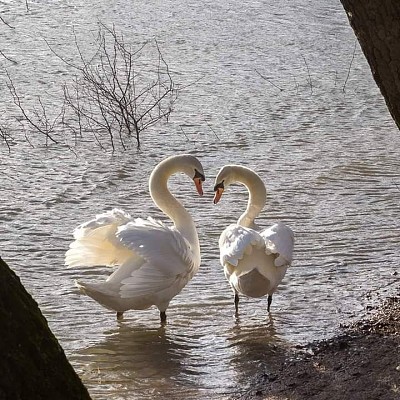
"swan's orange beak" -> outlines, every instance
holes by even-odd
[[[215,204],[217,204],[222,196],[223,192],[224,192],[224,188],[220,187],[215,190],[215,192],[213,202]]]
[[[193,179],[196,187],[196,189],[199,195],[202,196],[203,194],[202,183],[202,179],[199,177],[198,179],[197,177]]]

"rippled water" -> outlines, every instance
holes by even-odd
[[[112,24],[134,42],[155,36],[171,69],[183,85],[201,79],[182,94],[169,124],[158,126],[144,135],[142,150],[131,149],[113,154],[82,144],[74,154],[60,147],[20,144],[9,151],[2,146],[0,210],[2,233],[1,256],[14,268],[36,300],[94,399],[155,399],[169,396],[179,399],[227,398],[248,383],[248,377],[268,366],[261,360],[276,360],[287,346],[333,335],[340,322],[356,316],[363,309],[365,296],[378,290],[388,292],[394,288],[399,261],[400,139],[358,46],[348,76],[355,40],[341,6],[328,1],[253,2],[135,1],[36,1],[29,1],[30,12],[8,0],[0,3],[0,13],[15,29],[2,28],[0,49],[18,64],[2,60],[28,104],[38,92],[56,102],[61,84],[71,72],[50,53],[41,36],[67,54],[74,52],[72,26],[85,48],[85,39],[95,32],[97,20]],[[181,152],[193,153],[202,161],[207,175],[204,198],[197,197],[186,178],[173,177],[171,189],[191,211],[197,223],[202,247],[202,266],[193,280],[170,304],[167,327],[160,327],[157,309],[127,313],[123,322],[75,289],[74,278],[101,279],[110,274],[106,268],[66,269],[62,262],[75,226],[100,212],[118,206],[136,216],[163,217],[151,203],[146,182],[153,167],[167,155]],[[212,180],[221,166],[232,162],[244,164],[257,170],[267,184],[268,202],[259,223],[266,225],[279,219],[291,226],[296,234],[295,260],[274,300],[270,318],[266,313],[266,300],[242,299],[238,321],[233,316],[233,298],[219,265],[217,243],[220,232],[240,215],[248,199],[243,187],[232,188],[218,207],[212,205]],[[2,117],[15,115],[2,78]]]

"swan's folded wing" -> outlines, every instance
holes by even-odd
[[[118,231],[117,235],[123,244],[128,247],[141,257],[144,261],[140,268],[132,269],[130,276],[121,281],[120,295],[124,298],[129,298],[139,296],[153,295],[157,293],[172,287],[176,282],[177,286],[183,287],[190,277],[196,270],[198,262],[194,258],[190,244],[178,231],[169,228],[159,221],[150,218],[146,220],[138,219],[124,226]],[[179,281],[185,282],[182,285]]]
[[[264,247],[264,240],[259,233],[252,229],[240,226],[241,225],[232,224],[225,229],[222,233],[219,240],[220,252],[220,259],[222,266],[227,262],[235,266],[237,266],[240,259],[242,259],[245,254],[251,254],[253,246],[260,247]]]
[[[292,257],[294,244],[294,235],[292,230],[284,224],[280,222],[278,222],[260,233],[265,241],[266,251],[278,255],[278,256],[275,260],[275,265],[278,266],[290,265],[292,261]]]
[[[74,266],[115,265],[119,265],[125,262],[127,258],[132,257],[132,251],[123,245],[115,235],[119,227],[132,220],[129,215],[118,209],[114,209],[105,213],[97,215],[94,219],[87,222],[81,225],[74,230],[74,242],[71,243],[65,257],[65,264],[71,267]]]
[[[113,293],[118,293],[118,296],[122,298],[131,298],[147,296],[152,296],[170,287],[175,281],[180,279],[180,276],[167,277],[155,266],[139,255],[132,251],[132,257],[128,258],[107,280],[108,287],[113,288]]]
[[[180,274],[185,275],[192,272],[198,267],[198,263],[195,259],[190,243],[177,230],[167,227],[162,222],[149,218],[146,220],[138,219],[123,226],[117,231],[117,236],[124,245],[145,259],[147,262],[140,270],[148,268],[147,276],[158,274],[166,279],[175,277]]]
[[[169,288],[177,281],[181,279],[180,275],[170,276],[165,276],[158,267],[148,262],[143,264],[140,268],[132,271],[130,276],[121,281],[120,292],[120,296],[123,298],[130,298],[154,295]]]

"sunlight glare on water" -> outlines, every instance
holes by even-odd
[[[140,152],[133,143],[128,150],[111,154],[84,142],[73,153],[57,146],[18,144],[10,152],[2,146],[0,209],[2,232],[2,258],[17,272],[25,286],[35,298],[73,365],[95,399],[226,399],[248,385],[248,378],[276,363],[290,346],[334,335],[341,322],[357,317],[364,307],[364,297],[379,290],[389,294],[399,263],[400,226],[398,222],[400,198],[399,135],[358,45],[350,68],[355,39],[341,5],[328,1],[312,2],[220,1],[90,2],[76,0],[52,2],[39,0],[30,2],[30,11],[3,1],[0,13],[15,29],[3,29],[1,49],[16,65],[1,59],[28,105],[39,94],[56,106],[62,83],[73,74],[48,48],[42,37],[70,58],[76,57],[74,31],[83,50],[90,52],[90,39],[95,36],[99,20],[124,33],[126,39],[135,44],[156,37],[172,72],[182,84],[193,84],[181,93],[170,121],[144,133]],[[171,303],[166,327],[160,327],[158,310],[130,311],[122,322],[117,322],[114,314],[78,292],[73,279],[102,280],[111,273],[107,267],[65,269],[64,256],[76,226],[102,212],[118,206],[137,218],[150,216],[167,220],[151,202],[146,182],[154,166],[166,156],[182,152],[194,154],[202,161],[207,178],[204,197],[199,197],[184,174],[172,178],[170,188],[195,218],[201,243],[202,263],[199,273]],[[233,296],[219,264],[218,238],[225,226],[234,222],[246,207],[247,193],[243,187],[231,186],[218,206],[212,204],[213,179],[221,166],[228,163],[244,164],[256,170],[267,184],[268,202],[258,222],[262,227],[280,219],[294,230],[296,238],[294,261],[273,301],[271,317],[266,314],[266,299],[241,299],[239,320],[234,318]],[[10,117],[17,115],[3,81],[1,113]]]

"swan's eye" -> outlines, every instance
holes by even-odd
[[[224,180],[214,186],[214,191],[216,191],[220,189],[224,190]]]
[[[195,174],[193,179],[196,179],[197,178],[201,180],[201,181],[205,181],[205,176],[196,169],[195,170]]]

